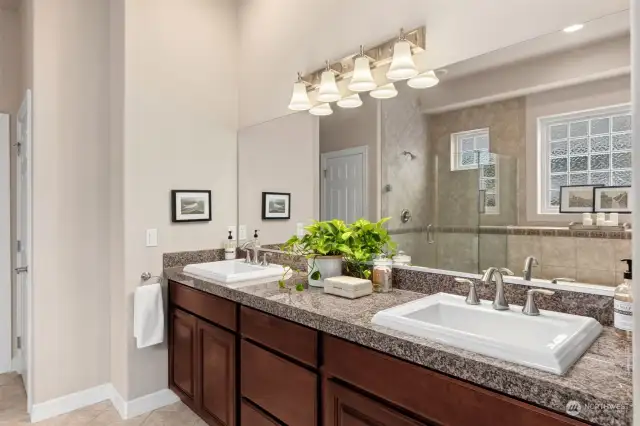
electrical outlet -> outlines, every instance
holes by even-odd
[[[304,223],[297,223],[296,228],[296,233],[299,238],[301,238],[303,237],[305,232],[304,227]]]
[[[228,226],[228,232],[231,232],[233,239],[237,239],[238,236],[236,232],[236,226],[234,225],[230,226]],[[228,235],[227,236],[228,238]]]
[[[147,229],[146,232],[146,246],[149,247],[154,247],[158,246],[158,230],[156,229]]]
[[[238,230],[239,232],[238,236],[238,240],[242,241],[247,239],[247,231],[246,225],[239,225]]]

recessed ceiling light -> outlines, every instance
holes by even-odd
[[[584,28],[584,24],[574,24],[563,29],[564,32],[567,33],[572,33],[580,30]]]

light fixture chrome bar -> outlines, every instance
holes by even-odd
[[[398,40],[398,36],[365,50],[362,46],[357,54],[352,54],[328,65],[323,67],[303,76],[302,79],[306,84],[308,92],[315,89],[320,85],[322,73],[328,69],[332,70],[336,75],[336,81],[347,79],[352,76],[355,64],[355,58],[361,55],[367,56],[370,60],[372,69],[374,69],[391,63],[393,56],[393,47]],[[400,33],[411,45],[413,55],[422,52],[426,49],[426,27],[423,26],[407,32],[401,31]]]

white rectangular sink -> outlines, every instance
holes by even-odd
[[[277,281],[283,276],[284,270],[284,266],[273,264],[266,266],[255,265],[245,263],[244,260],[228,260],[223,261],[186,265],[183,270],[183,272],[210,279],[229,286],[234,287]]]
[[[541,310],[539,316],[528,316],[523,314],[521,306],[512,305],[508,311],[497,311],[492,308],[491,302],[482,300],[480,305],[466,305],[464,297],[443,293],[439,293],[379,312],[372,319],[373,323],[413,335],[428,338],[452,346],[560,375],[565,373],[582,355],[598,337],[603,327],[593,318]]]

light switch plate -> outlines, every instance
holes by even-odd
[[[296,234],[299,238],[301,238],[303,237],[305,232],[304,227],[304,223],[297,223]]]
[[[158,230],[156,229],[147,229],[146,234],[146,246],[149,247],[154,247],[158,246]]]
[[[239,225],[239,227],[238,232],[239,230],[238,240],[242,241],[247,239],[246,226],[247,225]]]

